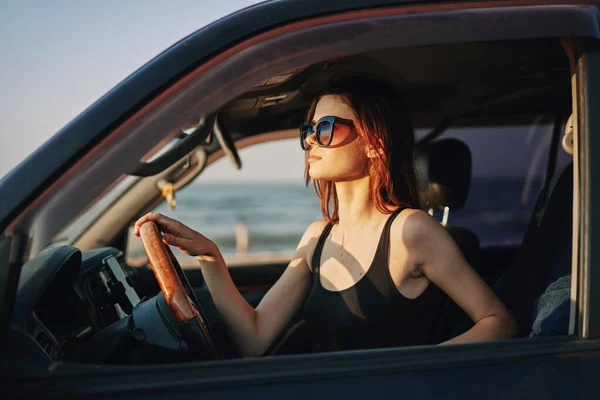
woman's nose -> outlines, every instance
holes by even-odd
[[[316,136],[315,133],[311,133],[313,134],[308,135],[305,140],[309,145],[313,147],[317,146]]]

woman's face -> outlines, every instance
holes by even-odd
[[[306,140],[310,147],[307,153],[309,166],[308,171],[312,179],[338,182],[358,179],[367,175],[367,147],[365,143],[358,135],[355,128],[341,123],[335,123],[332,141],[328,147],[324,148],[318,146],[314,134],[308,136]],[[353,121],[356,127],[356,118],[351,108],[343,102],[338,95],[325,95],[317,103],[313,119],[310,123],[314,124],[321,118],[327,116],[333,116]]]

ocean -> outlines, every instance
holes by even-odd
[[[195,182],[177,193],[176,210],[169,210],[164,202],[155,211],[179,220],[214,241],[226,259],[233,259],[237,256],[236,249],[235,226],[241,221],[247,228],[249,240],[247,253],[254,255],[289,257],[296,247],[304,231],[314,220],[322,218],[319,200],[312,186],[306,187],[301,183],[272,183],[266,182],[218,183]],[[522,179],[502,178],[476,179],[472,180],[468,201],[462,209],[449,211],[449,224],[471,229],[477,234],[483,246],[504,245],[515,245],[520,244],[542,183],[539,179],[526,184]],[[127,256],[132,257],[143,255],[143,250],[135,241]],[[175,250],[177,257],[185,262],[190,261],[187,257]]]

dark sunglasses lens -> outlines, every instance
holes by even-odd
[[[312,126],[309,124],[304,124],[300,129],[301,145],[302,149],[307,150],[308,150],[310,146],[306,140],[306,139],[312,132]]]
[[[319,124],[319,125],[317,129],[318,133],[317,137],[318,141],[321,146],[326,146],[330,143],[331,139],[332,131],[332,124],[328,121],[324,121]]]

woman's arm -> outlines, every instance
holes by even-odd
[[[306,254],[312,251],[320,233],[318,227],[324,225],[318,220],[307,229],[298,246],[292,260],[281,277],[265,295],[256,309],[252,308],[238,291],[233,282],[220,252],[214,243],[199,233],[177,221],[160,214],[148,214],[137,221],[134,233],[138,234],[139,228],[143,223],[150,220],[156,223],[165,234],[163,238],[165,243],[176,247],[186,254],[196,257],[201,265],[205,281],[214,301],[216,307],[222,316],[225,323],[238,350],[242,356],[259,356],[264,353],[283,328],[296,314],[308,292],[312,281],[311,273],[306,262]]]
[[[401,233],[401,239],[411,254],[415,254],[411,259],[413,264],[418,265],[424,275],[433,283],[441,289],[459,306],[468,314],[475,324],[470,330],[444,343],[454,343],[483,341],[515,337],[518,333],[518,328],[516,322],[511,314],[483,279],[473,270],[448,232],[434,219],[425,212],[416,210],[406,217],[402,228],[397,231]]]

